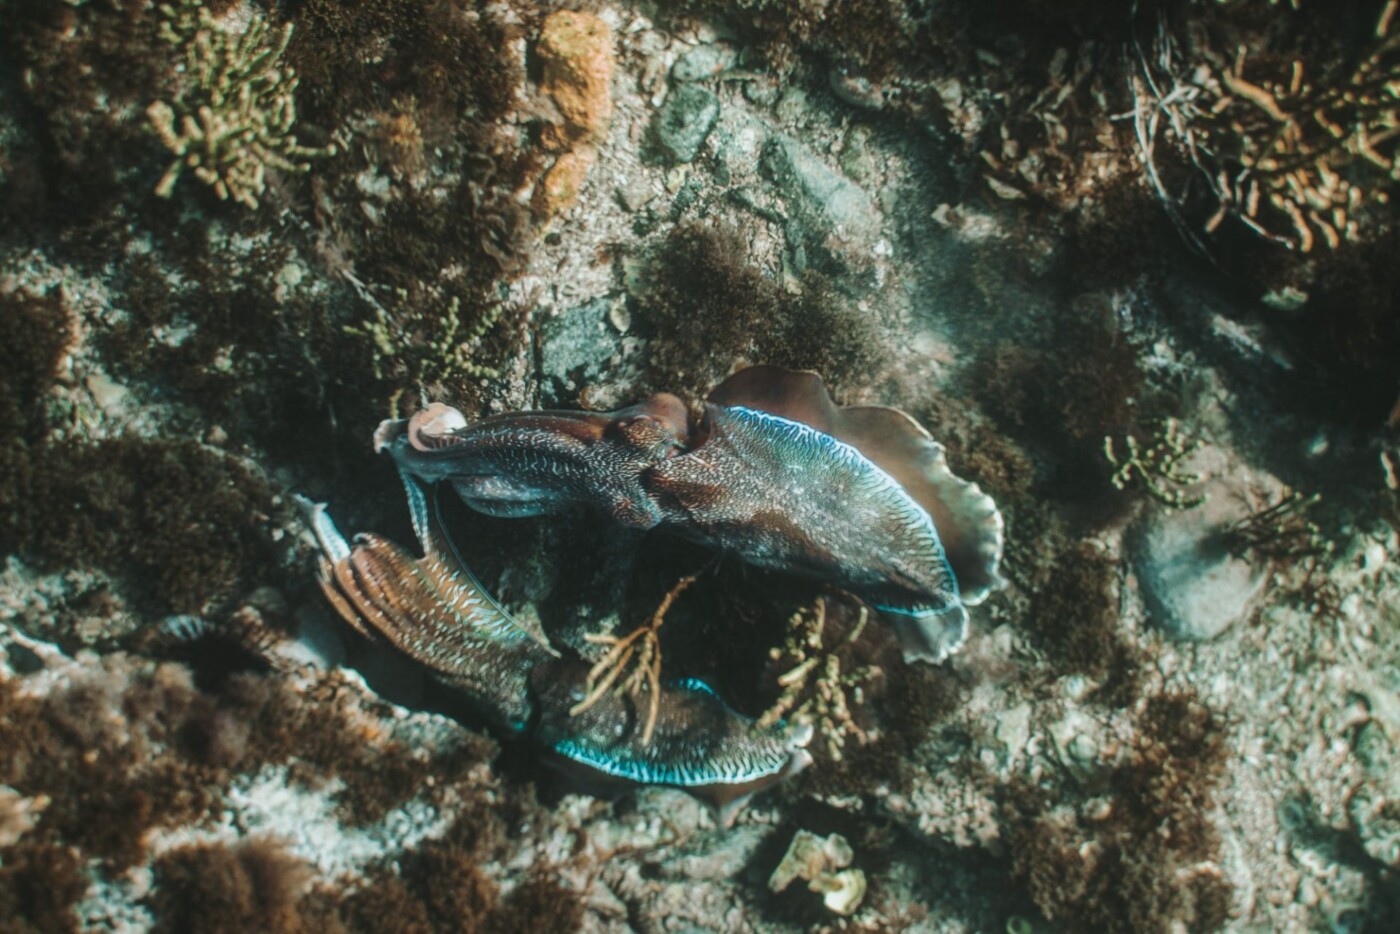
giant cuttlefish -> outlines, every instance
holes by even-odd
[[[402,472],[430,483],[447,479],[469,506],[493,516],[540,516],[579,506],[591,507],[625,527],[665,529],[760,566],[821,579],[846,589],[877,607],[896,627],[907,658],[939,661],[961,646],[968,630],[966,609],[1005,584],[997,572],[1003,545],[1003,520],[990,496],[949,472],[942,447],[906,413],[887,407],[837,407],[817,375],[760,365],[733,374],[694,409],[666,392],[616,412],[540,411],[498,415],[470,424],[458,411],[438,402],[406,421],[385,422],[376,435],[376,446],[391,453]]]
[[[529,630],[499,605],[461,560],[442,527],[434,494],[411,476],[403,475],[414,526],[425,556],[417,558],[389,541],[367,534],[347,543],[321,505],[301,500],[321,552],[321,587],[342,618],[365,636],[388,643],[423,666],[438,681],[476,704],[499,728],[538,744],[556,763],[590,784],[659,784],[679,787],[714,806],[726,825],[752,794],[797,773],[812,761],[805,748],[812,735],[811,725],[779,723],[765,728],[729,708],[707,685],[695,678],[662,684],[654,726],[645,737],[634,697],[607,691],[595,705],[576,715],[573,710],[585,696],[588,663],[559,657],[540,633]]]

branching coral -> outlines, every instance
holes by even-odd
[[[818,597],[812,609],[797,612],[790,618],[788,635],[783,648],[775,648],[770,652],[772,659],[792,658],[797,663],[777,679],[783,691],[778,700],[757,721],[756,728],[770,727],[789,714],[794,721],[814,723],[825,744],[828,756],[840,762],[847,735],[853,735],[863,744],[870,741],[870,735],[855,722],[847,696],[848,689],[857,707],[863,703],[862,685],[882,673],[878,666],[866,665],[847,672],[842,671],[841,651],[858,640],[868,621],[869,610],[862,605],[858,621],[830,650],[823,651],[823,633],[826,621],[826,597]]]
[[[1136,481],[1155,499],[1172,509],[1187,509],[1201,504],[1204,496],[1190,494],[1187,488],[1200,481],[1200,476],[1182,466],[1202,445],[1202,440],[1192,438],[1184,432],[1178,419],[1166,418],[1153,424],[1150,437],[1144,443],[1131,434],[1125,435],[1124,450],[1120,455],[1111,435],[1104,438],[1104,455],[1116,469],[1111,481],[1117,489],[1123,490]]]
[[[182,52],[187,88],[171,102],[157,100],[148,107],[146,116],[162,144],[176,156],[156,186],[156,195],[169,198],[178,179],[186,169],[215,190],[220,200],[233,200],[255,209],[264,190],[267,168],[299,173],[309,169],[308,160],[333,154],[336,146],[312,147],[301,146],[291,131],[296,119],[294,95],[298,81],[293,70],[278,64],[291,38],[291,23],[274,32],[263,17],[253,16],[241,36],[228,32],[204,6],[188,0],[179,0],[175,5],[162,5],[161,37]]]
[[[365,322],[344,328],[347,334],[368,339],[373,347],[372,368],[376,379],[401,381],[421,387],[436,382],[472,378],[496,378],[499,374],[499,369],[475,362],[473,358],[486,334],[500,321],[506,306],[500,302],[491,306],[469,326],[462,323],[462,300],[454,294],[440,312],[428,311],[412,299],[407,289],[395,289],[393,301],[387,306],[378,301],[364,284],[347,275],[363,299],[371,306],[372,314]]]
[[[1224,533],[1227,546],[1236,555],[1254,552],[1270,559],[1291,560],[1315,557],[1331,552],[1333,545],[1307,513],[1320,501],[1320,495],[1305,496],[1295,490],[1287,489],[1280,495],[1279,499],[1231,525]]]
[[[1151,156],[1161,116],[1166,118],[1179,145],[1210,187],[1217,206],[1204,228],[1212,232],[1233,215],[1261,236],[1301,252],[1310,252],[1319,241],[1331,248],[1363,238],[1361,220],[1365,208],[1388,203],[1400,174],[1400,35],[1392,30],[1399,2],[1387,0],[1377,16],[1370,36],[1343,71],[1332,75],[1308,62],[1302,51],[1248,54],[1242,42],[1228,54],[1205,46],[1184,54],[1177,41],[1162,30],[1152,57],[1145,53],[1140,58],[1148,104],[1139,103],[1139,135],[1154,184],[1166,195]]]
[[[641,736],[642,745],[650,744],[658,715],[661,692],[661,651],[658,631],[675,600],[698,579],[699,573],[686,576],[670,589],[648,623],[624,637],[591,634],[585,637],[589,642],[608,646],[608,650],[587,673],[585,698],[570,709],[570,716],[577,716],[594,706],[616,682],[616,692],[638,698],[644,692],[647,696],[647,715]],[[635,667],[627,671],[635,656]]]

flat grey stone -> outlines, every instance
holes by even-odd
[[[553,382],[555,391],[561,398],[572,395],[579,387],[595,382],[601,377],[609,361],[616,351],[619,339],[616,330],[608,321],[613,302],[605,297],[568,310],[545,322],[541,328],[541,373]]]
[[[675,162],[688,163],[694,160],[719,117],[720,109],[719,98],[707,89],[693,84],[682,84],[670,92],[658,113],[654,127],[657,142],[662,151]]]
[[[808,148],[792,137],[777,135],[770,138],[764,148],[761,165],[766,174],[774,181],[810,241],[821,245],[837,259],[860,262],[867,258],[880,234],[881,216],[871,196],[839,172],[829,166]]]
[[[736,53],[732,47],[709,44],[695,47],[680,57],[672,67],[671,78],[678,83],[685,83],[703,80],[720,74],[730,69],[736,61]]]
[[[1223,484],[1206,487],[1206,501],[1197,508],[1175,511],[1163,509],[1148,513],[1131,537],[1132,558],[1153,625],[1172,638],[1183,641],[1206,641],[1217,637],[1248,615],[1268,579],[1264,568],[1230,553],[1220,533],[1241,516],[1239,501]]]

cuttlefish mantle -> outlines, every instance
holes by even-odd
[[[837,407],[817,374],[759,365],[735,373],[694,408],[666,392],[615,413],[545,411],[502,414],[472,423],[446,404],[433,404],[408,421],[384,422],[376,436],[376,447],[390,452],[402,471],[428,481],[447,480],[469,506],[496,516],[544,515],[578,507],[592,508],[625,527],[666,530],[761,566],[833,583],[868,601],[896,626],[907,658],[939,661],[961,646],[967,633],[966,605],[974,605],[1005,584],[998,572],[1004,541],[1003,519],[989,495],[949,471],[943,449],[911,416],[890,407]]]
[[[575,717],[569,711],[583,698],[589,665],[581,660],[559,657],[541,634],[526,628],[495,601],[461,560],[442,528],[433,493],[405,474],[404,480],[414,523],[425,556],[416,559],[398,545],[368,534],[347,543],[321,504],[300,501],[321,551],[321,585],[330,603],[349,624],[365,636],[386,642],[425,668],[435,680],[472,701],[502,728],[525,738],[571,775],[595,786],[662,785],[678,787],[711,805],[726,825],[752,795],[799,772],[813,761],[805,748],[813,733],[809,725],[780,723],[764,729],[730,708],[704,683],[693,679],[661,685],[658,719],[650,743],[642,742],[641,716],[632,698],[609,693],[602,701]]]

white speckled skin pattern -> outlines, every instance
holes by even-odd
[[[835,407],[818,376],[772,367],[753,367],[737,373],[714,391],[711,401],[692,414],[676,397],[665,393],[615,413],[527,412],[495,416],[473,425],[439,404],[420,423],[386,431],[389,449],[402,470],[428,480],[448,479],[471,507],[498,516],[539,515],[582,504],[633,528],[659,527],[757,565],[827,581],[850,590],[884,612],[896,625],[908,657],[939,661],[961,644],[967,627],[961,584],[965,579],[971,604],[1004,584],[997,572],[1002,546],[1002,520],[989,496],[948,472],[941,448],[914,420],[894,409]]]

